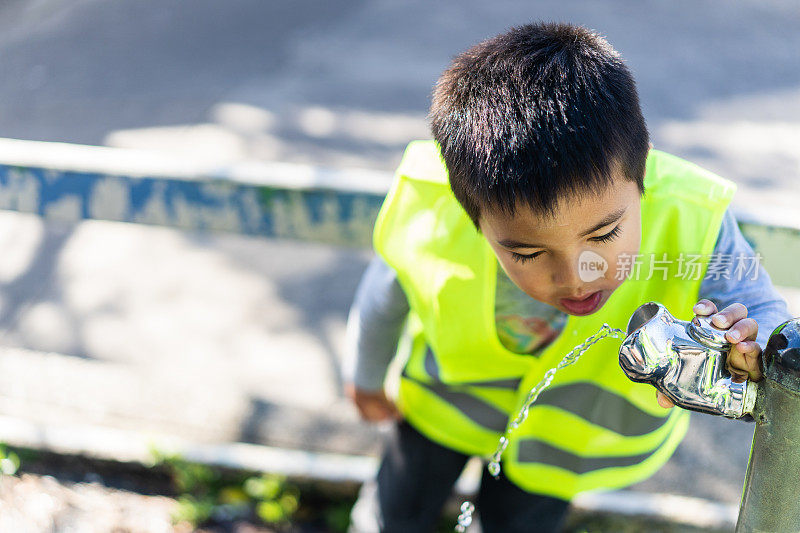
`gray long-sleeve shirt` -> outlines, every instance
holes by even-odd
[[[343,380],[365,390],[377,390],[381,388],[389,365],[396,352],[404,321],[410,309],[405,293],[397,280],[395,271],[377,254],[369,264],[361,279],[348,317],[343,375]],[[743,303],[748,308],[748,316],[754,318],[759,326],[757,341],[763,348],[772,330],[790,317],[785,300],[775,290],[767,273],[759,263],[757,275],[738,276],[708,275],[701,282],[700,297],[713,301],[719,310],[735,302]],[[725,264],[726,258],[753,257],[754,252],[742,235],[732,214],[726,210],[708,270],[709,273],[727,269],[730,273],[735,265]]]

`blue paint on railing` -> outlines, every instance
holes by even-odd
[[[65,171],[34,167],[0,164],[0,208],[35,213],[47,219],[71,222],[87,219],[96,219],[168,226],[201,231],[224,231],[364,248],[371,247],[373,225],[384,198],[381,192],[358,192],[351,189],[295,188],[212,177],[203,177],[194,179],[165,177],[130,177],[93,172]],[[800,288],[800,273],[789,258],[800,256],[800,231],[793,228],[772,226],[747,220],[739,224],[748,242],[763,255],[763,262],[776,284]]]
[[[48,219],[72,222],[84,219],[97,219],[170,226],[201,231],[230,231],[246,234],[307,240],[339,245],[370,246],[372,228],[383,198],[380,194],[314,189],[303,190],[252,184],[219,179],[199,180],[114,176],[92,173],[0,165],[0,208],[36,213]]]

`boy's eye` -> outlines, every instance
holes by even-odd
[[[529,255],[518,254],[514,252],[510,252],[513,260],[519,262],[523,264],[528,261],[535,259],[539,255],[543,253],[543,251],[538,251],[534,253]]]
[[[619,234],[621,230],[619,225],[606,234],[596,237],[589,239],[596,242],[608,242],[614,240]]]

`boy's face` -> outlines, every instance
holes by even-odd
[[[573,195],[562,199],[557,206],[554,217],[541,216],[526,206],[520,206],[513,217],[492,212],[482,212],[479,223],[482,233],[494,250],[500,264],[510,279],[523,291],[533,298],[573,315],[589,315],[600,309],[612,293],[625,279],[630,269],[631,261],[619,260],[626,254],[638,254],[641,238],[640,215],[640,191],[634,182],[618,177],[600,194]]]

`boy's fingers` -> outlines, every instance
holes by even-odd
[[[375,421],[378,414],[374,408],[369,402],[357,404],[362,418],[368,421]]]
[[[744,340],[755,340],[758,332],[758,324],[753,318],[744,318],[734,323],[725,334],[727,339],[734,344]]]
[[[356,401],[356,405],[362,418],[372,422],[381,420],[385,415],[381,405],[370,395],[361,393]]]
[[[713,325],[722,329],[728,328],[737,322],[747,317],[747,309],[742,303],[735,303],[728,306],[714,315],[713,315],[711,320]]]
[[[726,365],[726,367],[731,376],[732,381],[736,383],[741,383],[747,380],[749,376],[748,372],[743,372],[734,366],[729,362]]]
[[[716,304],[707,299],[702,299],[697,302],[693,308],[693,312],[697,315],[706,316],[717,312]]]
[[[749,379],[753,381],[760,381],[763,377],[760,361],[762,353],[761,347],[754,340],[747,340],[739,343],[733,346],[728,356],[727,367],[734,377],[734,381],[739,382]]]
[[[402,417],[394,404],[384,397],[362,400],[358,405],[360,413],[365,420],[372,422],[378,422],[390,419],[401,419]]]
[[[400,419],[401,415],[395,404],[390,400],[387,399],[384,407],[386,409],[388,417],[396,419]]]
[[[758,324],[754,319],[750,318],[725,319],[725,325],[721,324],[719,326],[729,328],[725,335],[733,345],[728,356],[728,367],[735,382],[741,382],[747,379],[754,381],[760,381],[763,377],[760,361],[762,350],[755,340],[758,332]],[[742,304],[733,304],[714,317],[721,316],[725,310],[730,310],[733,317],[746,315],[747,311],[743,306],[732,309],[731,308]]]
[[[658,405],[664,408],[669,408],[674,407],[674,403],[662,393],[659,391],[655,391],[658,393],[656,394]]]
[[[370,409],[370,414],[367,420],[374,422],[378,422],[392,418],[394,417],[391,411],[383,407],[378,407]]]

